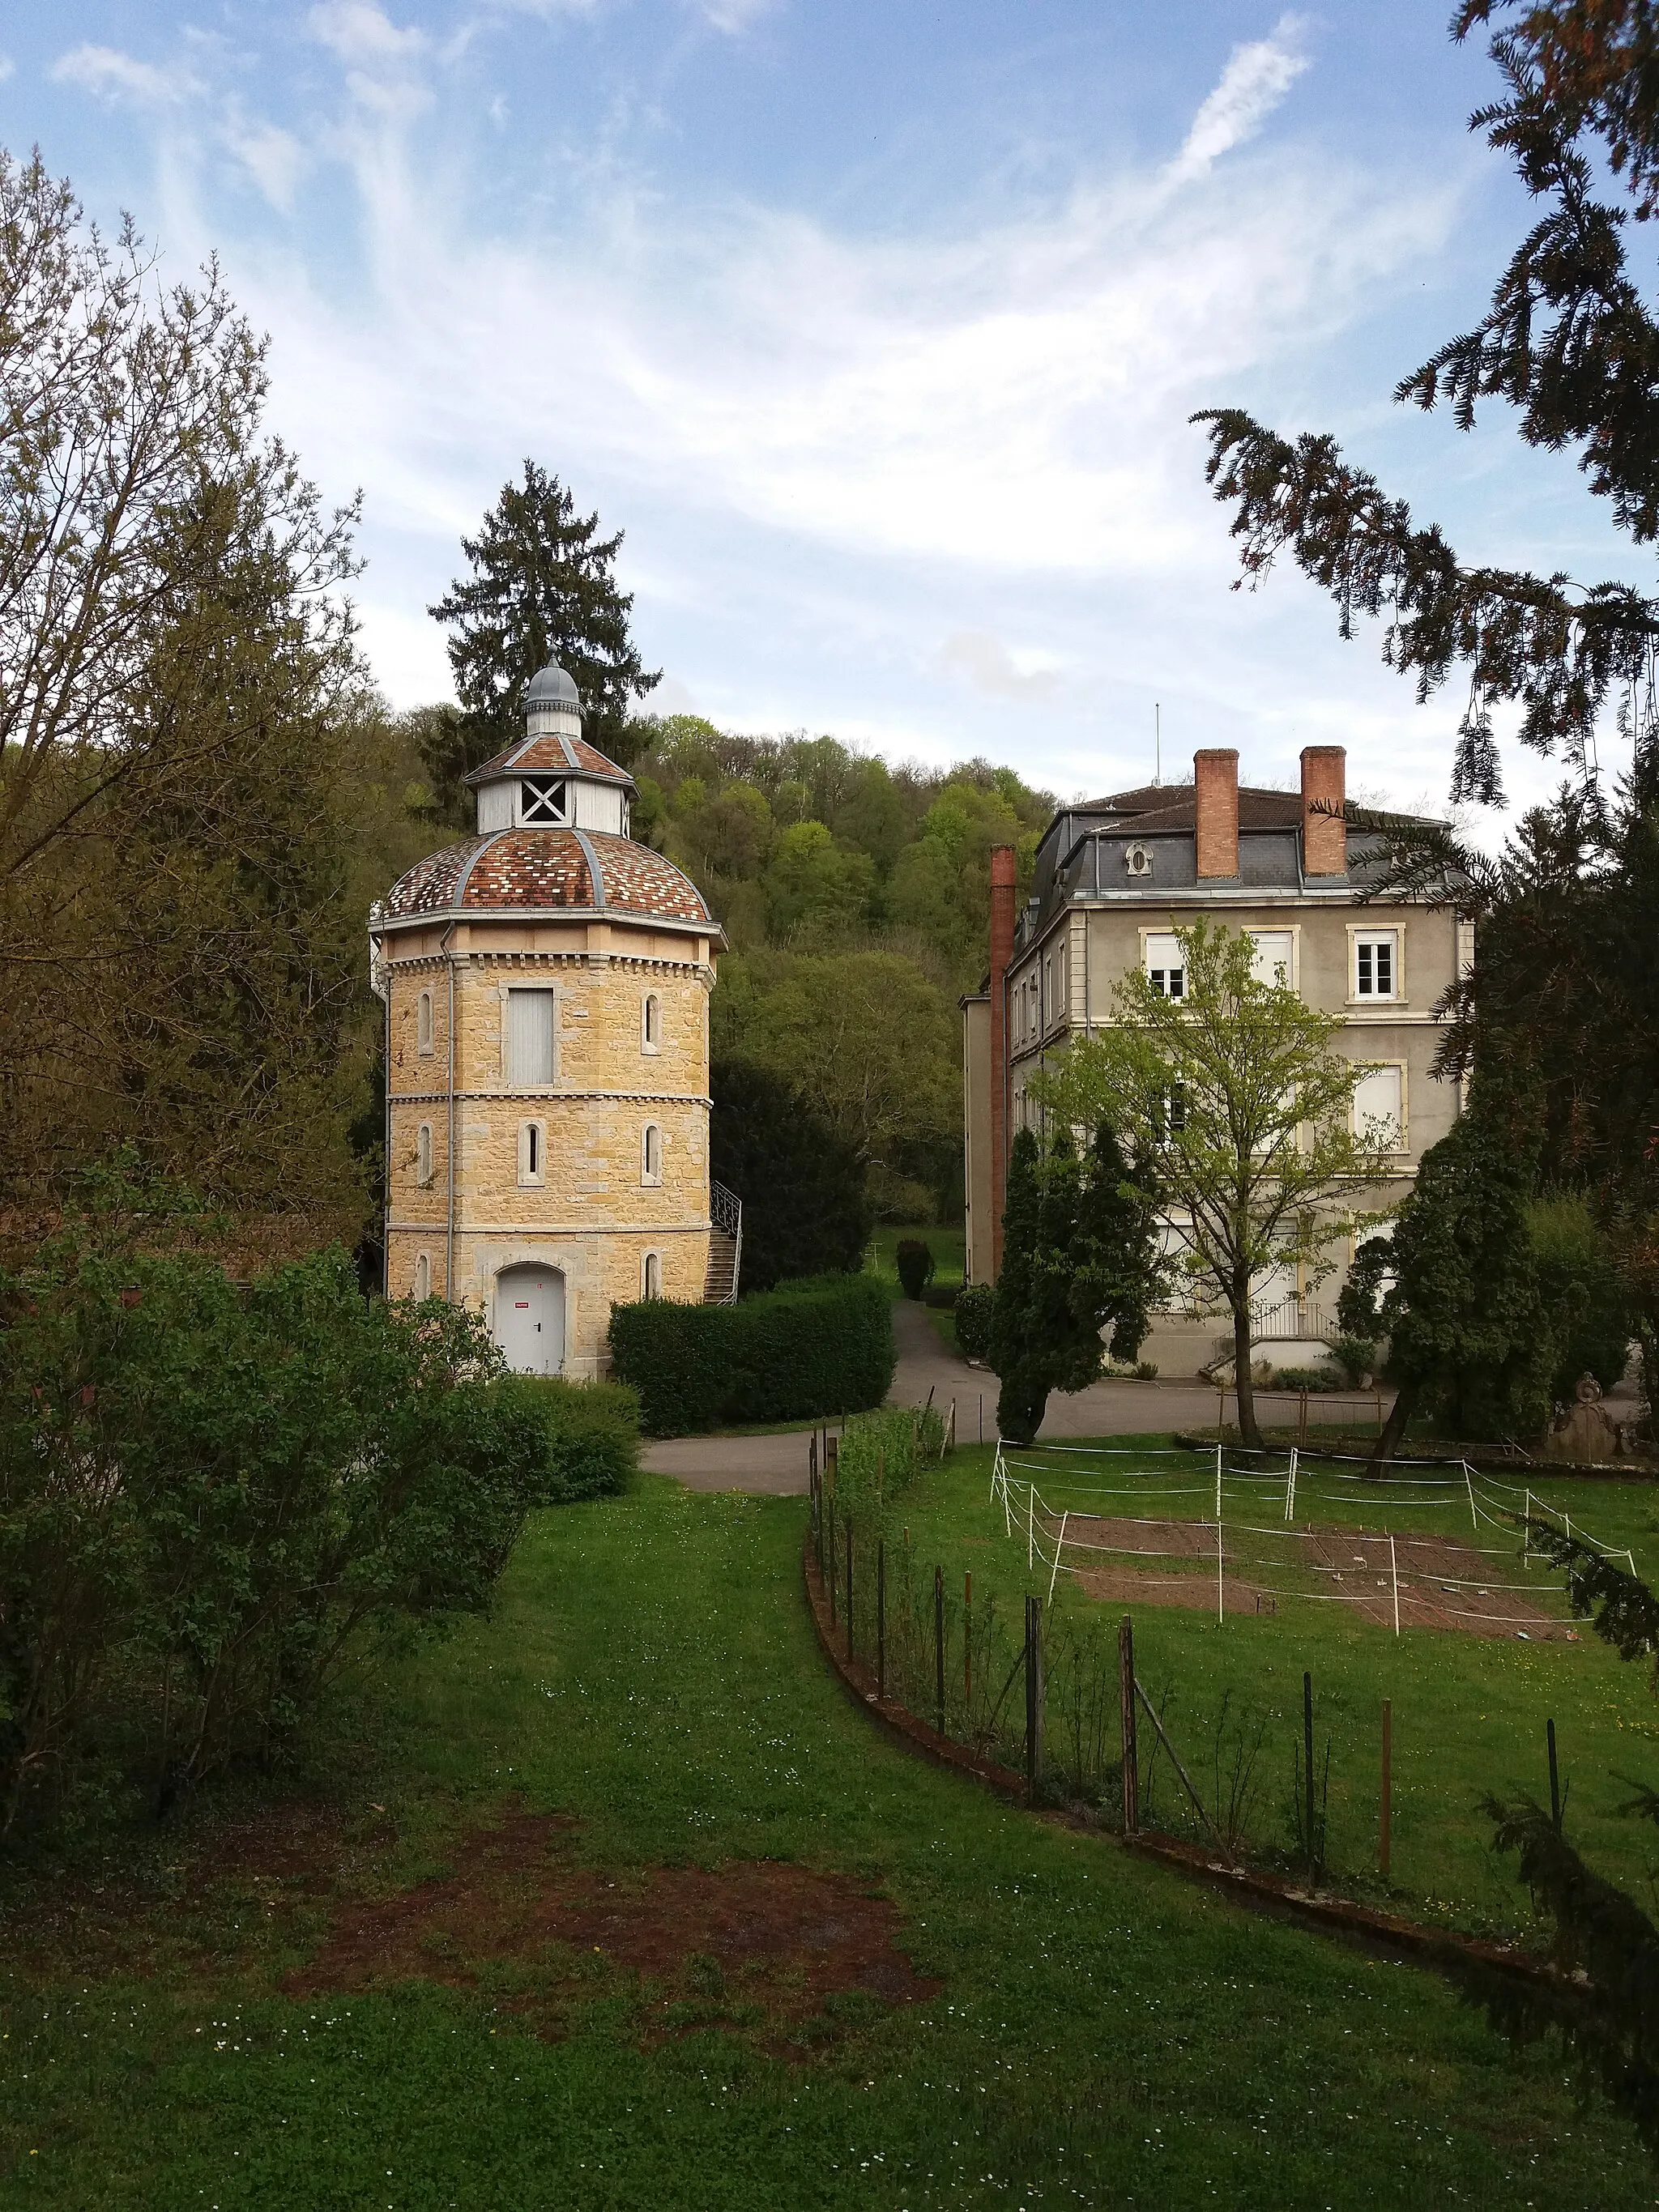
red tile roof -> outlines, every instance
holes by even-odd
[[[614,833],[526,827],[475,836],[429,856],[405,873],[383,902],[382,913],[388,921],[461,909],[610,912],[705,923],[712,918],[694,884],[672,863],[644,846]]]
[[[633,788],[632,776],[582,738],[552,734],[521,741],[469,773],[464,780],[470,787],[517,773],[567,772]]]

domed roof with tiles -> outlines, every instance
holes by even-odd
[[[463,911],[562,911],[627,916],[717,927],[694,884],[663,856],[626,837],[609,832],[546,827],[520,827],[474,836],[429,855],[407,872],[385,898],[380,917],[387,922]]]

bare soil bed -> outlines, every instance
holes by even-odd
[[[458,1844],[452,1872],[388,1898],[341,1902],[316,1955],[283,1980],[284,1993],[299,1996],[383,1988],[418,1979],[459,1988],[488,1987],[503,2010],[523,2015],[538,2035],[558,2037],[573,2007],[618,1991],[618,1974],[640,2008],[645,2041],[716,2024],[747,2030],[784,2055],[834,2038],[836,2013],[852,1997],[895,2006],[933,1996],[940,1985],[916,1976],[897,1943],[901,1917],[893,1904],[844,1877],[777,1861],[733,1862],[715,1869],[661,1866],[610,1875],[574,1862],[571,1820],[562,1816],[520,1814]]]
[[[1519,1555],[1492,1555],[1450,1539],[1306,1527],[1264,1538],[1240,1533],[1236,1559],[1225,1528],[1223,1533],[1223,1595],[1227,1612],[1273,1613],[1301,1597],[1321,1604],[1340,1603],[1375,1626],[1394,1628],[1396,1573],[1400,1625],[1526,1640],[1577,1642],[1579,1632],[1560,1617],[1561,1593],[1541,1564],[1528,1569]],[[1216,1603],[1214,1524],[1071,1515],[1066,1526],[1066,1547],[1098,1546],[1107,1556],[1095,1565],[1084,1550],[1062,1558],[1085,1593],[1102,1601],[1212,1609]],[[1146,1554],[1144,1568],[1121,1555]]]

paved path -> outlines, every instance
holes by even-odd
[[[692,1489],[776,1494],[804,1493],[807,1486],[808,1434],[804,1432],[729,1437],[684,1437],[646,1444],[641,1456],[647,1468],[673,1476]],[[1202,1383],[1174,1381],[1149,1382],[1104,1382],[1071,1395],[1051,1395],[1040,1435],[1044,1438],[1154,1432],[1214,1423],[1218,1395]],[[893,1309],[898,1363],[889,1403],[919,1405],[931,1391],[942,1413],[956,1400],[958,1443],[969,1444],[979,1439],[981,1397],[985,1439],[994,1440],[998,1379],[988,1370],[973,1367],[944,1344],[923,1308],[902,1299]]]

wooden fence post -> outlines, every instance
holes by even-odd
[[[941,1737],[945,1734],[945,1665],[942,1567],[936,1565],[934,1583],[934,1623],[937,1729]]]
[[[1126,1837],[1138,1833],[1139,1821],[1137,1729],[1132,1618],[1126,1614],[1120,1623],[1119,1643],[1122,1771],[1121,1777],[1123,1824]]]
[[[830,1495],[827,1534],[828,1575],[830,1622],[832,1628],[837,1624],[836,1517],[835,1492],[832,1486]]]

